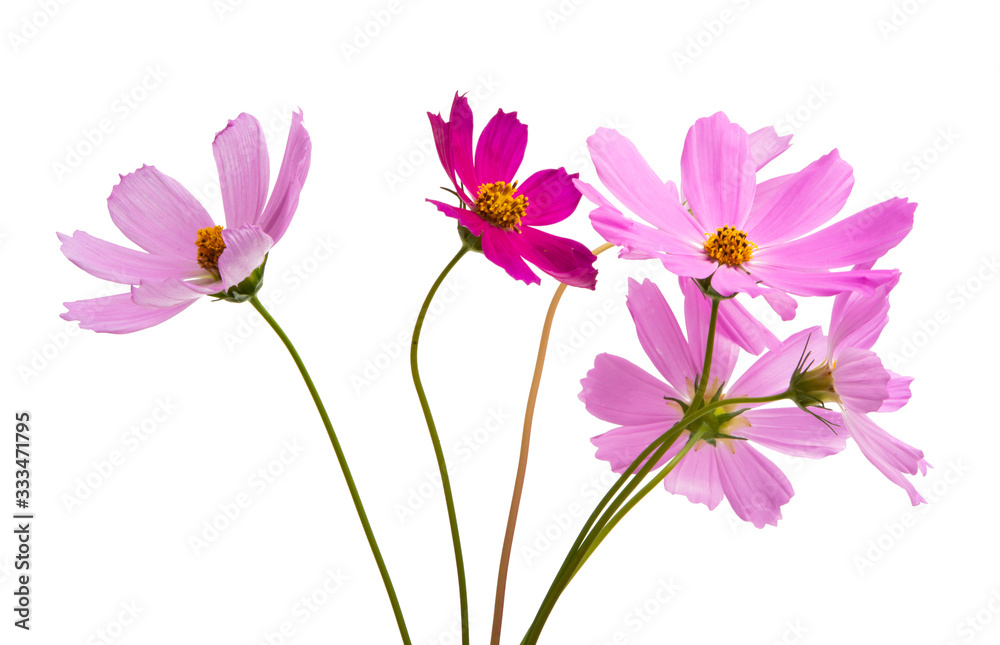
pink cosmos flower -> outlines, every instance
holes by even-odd
[[[63,319],[79,321],[81,328],[108,333],[128,333],[154,326],[180,313],[204,295],[226,292],[243,282],[263,264],[270,249],[284,235],[297,207],[300,193],[310,167],[311,143],[300,113],[294,113],[280,170],[269,200],[269,160],[263,132],[256,118],[242,113],[217,134],[213,143],[227,226],[216,226],[203,206],[181,184],[147,164],[122,178],[107,200],[112,221],[141,251],[104,241],[79,230],[71,236],[58,233],[64,255],[74,264],[98,278],[131,286],[128,293],[66,303]]]
[[[711,285],[721,296],[742,293],[763,297],[785,321],[793,317],[796,304],[791,295],[833,295],[850,290],[868,294],[891,277],[890,272],[866,270],[830,271],[837,268],[875,260],[897,244],[910,230],[916,204],[894,197],[812,234],[841,210],[853,185],[852,169],[834,150],[800,171],[757,183],[756,172],[788,147],[788,137],[778,137],[771,127],[749,134],[721,113],[699,120],[689,129],[681,158],[681,180],[685,201],[672,181],[662,182],[629,140],[614,130],[600,129],[587,142],[601,183],[627,208],[652,226],[630,220],[592,187],[577,183],[584,194],[598,206],[590,215],[595,229],[610,242],[623,247],[621,257],[659,258],[667,269],[679,275],[702,279],[711,276]]]
[[[491,261],[501,267],[512,277],[528,284],[541,283],[539,278],[524,261],[568,285],[594,289],[596,282],[595,256],[580,243],[541,231],[536,227],[557,223],[565,219],[577,208],[581,195],[572,182],[579,174],[568,175],[564,168],[537,171],[519,184],[514,177],[522,161],[527,141],[527,127],[518,120],[516,112],[508,113],[499,110],[480,134],[473,157],[472,141],[473,117],[466,98],[456,94],[447,123],[438,115],[428,113],[439,157],[454,186],[456,194],[468,208],[459,208],[434,200],[428,200],[446,215],[454,218],[475,237],[481,239],[482,252]]]
[[[598,458],[608,461],[616,472],[621,472],[652,442],[682,418],[684,407],[690,406],[702,371],[709,323],[709,302],[691,281],[683,278],[687,339],[659,289],[647,279],[641,285],[630,279],[627,301],[642,348],[666,382],[625,359],[608,354],[597,355],[594,367],[582,381],[581,398],[592,415],[620,426],[593,438]],[[750,441],[786,454],[817,458],[837,453],[845,447],[845,438],[834,433],[822,421],[798,409],[751,409],[730,419],[737,406],[725,406],[706,422],[710,430],[663,481],[667,490],[713,509],[726,497],[737,516],[759,528],[781,519],[781,508],[793,495],[792,486],[777,466],[751,445]],[[706,400],[742,395],[747,391],[767,390],[767,396],[787,390],[792,368],[788,368],[783,383],[764,373],[755,378],[750,371],[724,393],[723,386],[730,381],[739,348],[723,333],[717,333]],[[685,430],[662,459],[660,466],[681,450],[691,433]],[[839,414],[822,412],[828,423],[839,423]]]

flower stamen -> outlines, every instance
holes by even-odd
[[[704,244],[705,250],[710,257],[722,264],[733,266],[738,266],[747,261],[752,259],[753,253],[759,248],[752,241],[748,240],[745,232],[728,225],[717,228],[716,233],[706,234],[709,238]]]
[[[502,181],[480,185],[478,192],[478,196],[475,203],[475,210],[482,219],[504,230],[517,230],[528,205],[528,201],[525,195],[514,196],[518,182],[510,184]]]
[[[222,237],[223,226],[217,225],[198,230],[195,243],[198,249],[197,260],[200,266],[217,276],[219,275],[218,264],[219,258],[226,247],[225,243]]]

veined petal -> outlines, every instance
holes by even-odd
[[[283,237],[298,206],[301,191],[309,171],[311,160],[311,140],[302,123],[303,115],[300,111],[293,113],[285,150],[280,169],[274,187],[258,221],[251,223],[257,223],[268,236],[276,243]]]
[[[471,199],[470,204],[474,202],[478,193],[478,189],[482,182],[478,180],[473,161],[472,147],[473,127],[473,115],[465,96],[460,96],[456,93],[452,106],[448,125],[451,150],[451,163],[468,195]]]
[[[819,458],[838,453],[846,447],[847,432],[835,428],[836,432],[811,414],[797,408],[769,408],[749,410],[742,415],[751,425],[740,428],[734,433],[760,445],[788,455],[815,458]],[[839,428],[842,424],[841,414],[833,411],[816,408],[809,408]]]
[[[585,246],[571,239],[559,237],[523,224],[519,234],[514,233],[507,238],[523,258],[547,274],[568,285],[594,290],[596,285],[597,271],[593,265],[597,257]]]
[[[927,502],[916,490],[914,486],[904,475],[925,474],[929,465],[924,458],[923,452],[893,437],[863,414],[859,414],[849,410],[844,413],[845,427],[849,430],[865,457],[884,475],[891,481],[905,490],[909,496],[912,506]]]
[[[184,304],[197,299],[202,296],[220,291],[222,283],[216,282],[205,285],[198,285],[175,278],[171,278],[161,281],[152,281],[144,280],[138,285],[133,285],[131,289],[132,300],[137,306],[167,308]]]
[[[222,285],[222,290],[226,290],[240,283],[263,263],[274,242],[259,226],[248,226],[239,228],[227,228],[222,231],[222,235],[226,248],[219,257],[218,264]]]
[[[582,389],[579,398],[585,403],[587,411],[601,420],[625,426],[666,423],[668,428],[682,417],[679,406],[664,399],[665,396],[680,398],[680,394],[673,388],[626,359],[602,352],[595,359],[594,366],[581,381]]]
[[[779,136],[774,127],[768,126],[749,134],[751,156],[757,172],[769,162],[789,148],[792,135]]]
[[[81,328],[98,332],[118,334],[129,333],[152,327],[178,314],[192,304],[194,300],[171,307],[160,308],[154,307],[143,307],[135,304],[130,293],[91,299],[64,303],[68,310],[60,316],[66,321],[78,321]]]
[[[528,266],[521,257],[521,250],[515,244],[514,237],[518,237],[517,233],[509,232],[491,225],[485,225],[482,230],[482,242],[483,254],[492,262],[505,270],[510,276],[527,284],[540,284],[541,280]]]
[[[834,389],[847,409],[862,413],[877,411],[889,397],[888,388],[890,374],[883,366],[877,355],[870,351],[851,347],[846,347],[836,357],[836,363],[833,369]]]
[[[713,511],[723,499],[724,494],[717,464],[715,458],[716,448],[701,442],[694,449],[690,450],[664,479],[663,484],[667,491],[687,497],[691,502],[704,504]]]
[[[462,200],[471,205],[474,201],[468,195],[460,185],[456,177],[456,173],[452,160],[452,152],[450,134],[450,124],[444,121],[440,114],[435,115],[427,112],[440,162],[456,190]]]
[[[797,301],[782,290],[768,288],[763,290],[762,296],[783,321],[787,321],[794,318],[797,305]]]
[[[693,356],[688,343],[670,307],[659,288],[647,278],[641,284],[630,278],[628,282],[629,288],[627,300],[627,306],[633,319],[641,346],[661,375],[679,392],[686,392],[688,388],[687,381],[693,382],[700,374],[702,366]]]
[[[487,225],[485,221],[469,209],[461,209],[438,201],[427,199],[426,201],[431,203],[437,207],[439,211],[458,220],[464,226],[472,232],[477,237],[482,235],[483,229]]]
[[[723,334],[737,345],[751,354],[758,355],[767,348],[777,348],[780,344],[779,339],[762,323],[754,317],[750,313],[744,306],[735,299],[720,301],[719,313],[717,327],[719,333]]]
[[[717,269],[712,277],[711,285],[720,295],[727,296],[737,293],[746,293],[752,296],[762,295],[763,290],[757,283],[753,275],[748,275],[743,268],[729,266],[722,263]]]
[[[112,220],[127,238],[142,248],[154,254],[190,258],[196,263],[197,253],[195,242],[197,231],[214,225],[207,212],[195,198],[179,183],[158,171],[155,167],[145,165],[132,173],[122,176],[119,184],[114,187],[108,199],[108,207]]]
[[[794,492],[790,483],[778,467],[745,441],[721,441],[715,450],[720,479],[725,495],[737,516],[761,529],[764,525],[777,525],[777,521],[782,517],[780,508],[791,499]]]
[[[502,181],[510,185],[523,159],[527,143],[527,127],[518,120],[516,112],[506,113],[499,109],[497,114],[489,121],[480,135],[476,147],[474,164],[478,181],[482,184]]]
[[[903,407],[907,403],[911,396],[910,385],[913,381],[912,377],[901,376],[890,370],[887,370],[890,375],[890,379],[887,385],[888,397],[883,403],[877,412],[890,412],[895,411]]]
[[[621,473],[654,441],[670,430],[673,424],[664,422],[634,426],[619,427],[592,438],[591,441],[598,449],[595,456],[599,459],[609,462],[613,471]],[[662,467],[683,447],[688,433],[686,431],[681,433],[671,446],[658,461],[654,468]],[[639,464],[638,469],[648,463],[647,459]]]
[[[514,196],[523,195],[527,198],[528,204],[522,222],[531,226],[542,226],[556,223],[564,220],[576,210],[581,198],[581,194],[574,184],[579,173],[567,174],[564,168],[537,171],[520,184]]]
[[[768,286],[788,293],[805,296],[832,296],[847,291],[854,291],[866,295],[872,295],[878,287],[897,278],[899,273],[894,270],[875,270],[865,271],[849,270],[832,272],[822,271],[800,271],[781,266],[767,264],[763,261],[758,263],[756,257],[751,268],[752,276]]]
[[[695,217],[703,224],[705,231],[714,233],[716,229],[728,225],[743,229],[753,201],[756,187],[756,165],[751,155],[749,135],[738,125],[730,122],[724,113],[719,112],[709,117],[698,119],[688,132],[681,157],[682,188]]]
[[[855,347],[861,349],[870,349],[877,340],[888,321],[888,313],[889,307],[888,294],[898,281],[898,272],[896,277],[877,289],[873,295],[865,296],[851,292],[840,293],[835,299],[829,332],[830,340],[828,354],[832,357],[838,356],[841,350],[847,347]]]
[[[266,143],[262,129],[257,119],[247,113],[242,113],[234,120],[230,120],[225,128],[217,134],[212,144],[220,181],[220,186],[227,226],[232,228],[256,223],[266,201],[269,182],[269,161]]]
[[[56,233],[62,244],[61,250],[72,263],[94,276],[102,279],[124,284],[134,284],[144,279],[161,280],[171,277],[189,278],[205,274],[205,270],[198,265],[195,253],[190,254],[188,258],[152,254],[120,246],[94,237],[82,231],[76,231],[72,236]]]
[[[785,391],[788,387],[795,367],[803,356],[808,356],[807,364],[811,361],[818,365],[826,358],[826,339],[820,328],[816,326],[799,332],[786,339],[777,350],[769,351],[755,361],[738,380],[727,388],[728,398],[741,397],[763,397],[778,394]]]

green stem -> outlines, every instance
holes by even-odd
[[[427,311],[436,292],[447,275],[456,264],[470,249],[465,244],[447,265],[433,284],[424,301],[416,321],[411,344],[410,363],[413,381],[421,405],[433,446],[442,482],[453,542],[458,580],[463,645],[469,645],[469,614],[465,571],[455,506],[446,464],[440,441],[423,386],[419,374],[417,355],[419,337]]]
[[[381,576],[392,607],[403,643],[407,645],[411,644],[401,609],[388,572],[375,538],[345,456],[324,405],[302,360],[288,337],[255,295],[250,300],[251,304],[266,321],[282,341],[295,363],[306,385],[320,415],[341,468],[364,531]]]
[[[698,409],[703,401],[710,375],[714,346],[714,340],[716,329],[720,300],[716,298],[712,298],[711,310],[704,364],[697,390],[691,404],[691,408]]]

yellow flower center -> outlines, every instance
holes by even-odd
[[[753,254],[758,248],[753,242],[748,240],[745,232],[729,225],[725,225],[712,234],[707,234],[709,239],[703,244],[708,256],[720,263],[732,266],[737,266],[753,258]]]
[[[478,196],[475,203],[476,212],[486,221],[505,230],[517,230],[528,205],[528,201],[525,195],[513,196],[517,188],[517,181],[510,184],[501,181],[480,185],[478,192]]]
[[[218,276],[219,275],[218,264],[218,260],[226,246],[222,237],[223,226],[219,225],[198,230],[195,243],[198,249],[197,259],[200,266]]]

